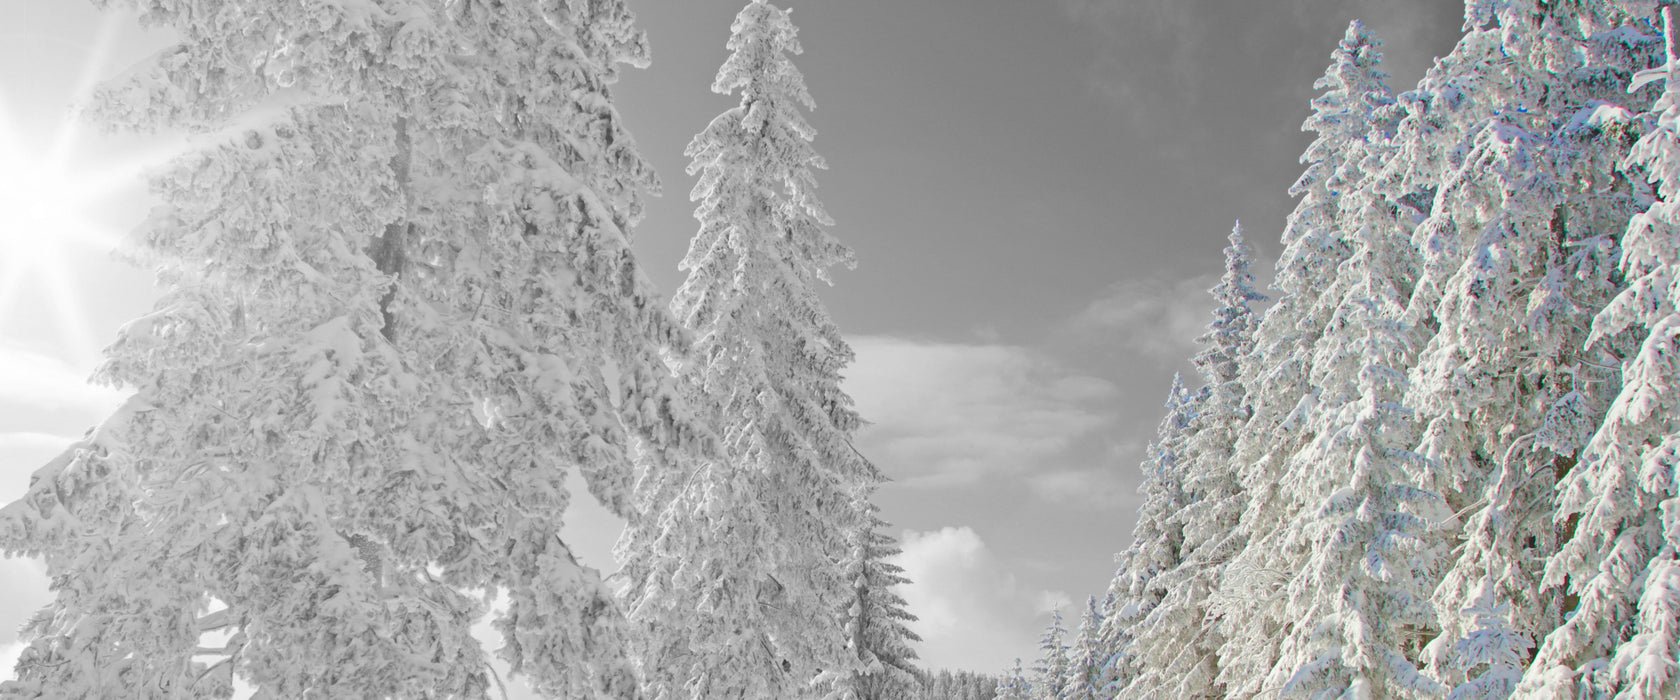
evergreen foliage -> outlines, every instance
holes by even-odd
[[[1462,39],[1408,92],[1389,90],[1378,39],[1356,20],[1332,53],[1303,129],[1311,133],[1276,269],[1277,303],[1260,315],[1243,228],[1233,228],[1192,391],[1176,376],[1142,470],[1140,517],[1102,600],[1091,597],[1072,639],[1055,611],[1033,666],[1000,676],[918,670],[897,545],[870,499],[885,478],[851,444],[862,423],[840,382],[853,354],[816,293],[851,256],[817,197],[810,94],[791,58],[802,50],[788,10],[752,0],[737,14],[713,91],[739,99],[688,144],[698,230],[680,267],[689,274],[665,311],[629,248],[645,195],[659,186],[612,104],[619,65],[645,65],[649,50],[623,0],[542,0],[538,2],[103,0],[173,31],[180,42],[99,91],[90,112],[116,129],[188,129],[214,136],[152,178],[161,203],[125,251],[157,269],[162,300],[119,333],[97,378],[135,393],[116,413],[35,473],[25,497],[0,509],[0,552],[44,560],[55,598],[24,627],[27,645],[0,697],[231,698],[236,682],[267,698],[487,698],[496,682],[470,626],[492,612],[511,669],[543,697],[673,700],[1096,700],[1100,698],[1664,698],[1680,696],[1680,361],[1680,94],[1673,3],[1666,0],[1468,0]],[[595,499],[626,521],[615,592],[559,538],[574,467]]]
[[[1242,546],[1237,524],[1246,500],[1232,457],[1236,439],[1253,411],[1239,378],[1239,362],[1253,351],[1254,303],[1266,299],[1252,288],[1252,250],[1245,242],[1240,222],[1230,233],[1222,279],[1210,292],[1217,303],[1211,324],[1198,341],[1208,346],[1193,359],[1204,381],[1186,430],[1185,463],[1195,466],[1179,474],[1183,502],[1168,517],[1180,537],[1174,565],[1157,575],[1164,596],[1130,632],[1144,671],[1121,693],[1122,697],[1151,697],[1161,695],[1190,698],[1219,695],[1217,653],[1223,638],[1210,613],[1223,568]]]
[[[1134,530],[1131,548],[1116,556],[1120,566],[1108,590],[1099,634],[1105,657],[1101,686],[1104,693],[1115,693],[1132,683],[1142,669],[1142,653],[1134,644],[1139,628],[1167,596],[1166,581],[1161,575],[1182,563],[1183,538],[1182,527],[1172,516],[1183,508],[1187,499],[1183,485],[1184,449],[1198,401],[1175,374],[1165,405],[1167,411],[1158,428],[1157,437],[1141,467],[1143,479],[1139,489],[1144,501]]]
[[[1040,640],[1040,655],[1033,665],[1030,684],[1034,698],[1060,699],[1068,685],[1069,651],[1066,641],[1066,631],[1060,609],[1051,612],[1051,620]]]
[[[55,598],[25,629],[30,642],[0,697],[229,698],[238,680],[263,697],[485,697],[491,684],[485,652],[468,631],[493,595],[507,602],[496,618],[504,659],[538,692],[551,697],[637,698],[637,672],[626,652],[632,633],[596,572],[579,565],[559,537],[572,467],[607,508],[629,516],[632,439],[657,460],[705,447],[707,432],[688,415],[661,355],[688,345],[682,327],[658,305],[630,250],[630,230],[654,181],[612,105],[618,63],[645,64],[647,46],[622,2],[563,3],[297,2],[124,2],[146,23],[170,28],[180,42],[98,92],[92,113],[117,129],[193,129],[219,135],[152,178],[161,201],[127,252],[157,269],[163,294],[154,311],[123,327],[97,376],[136,393],[111,418],[36,473],[26,495],[0,512],[0,549],[45,560]]]
[[[1088,598],[1087,606],[1076,634],[1074,643],[1070,648],[1065,682],[1061,694],[1056,700],[1096,700],[1113,697],[1105,693],[1103,673],[1105,660],[1100,634],[1104,619],[1094,596]]]
[[[892,588],[910,583],[903,575],[903,569],[890,561],[901,553],[896,540],[882,532],[889,525],[878,517],[878,509],[870,500],[873,488],[859,491],[855,508],[865,516],[847,537],[852,551],[842,573],[852,586],[852,594],[841,613],[848,636],[848,647],[858,658],[858,664],[826,676],[833,689],[828,697],[838,700],[892,700],[911,697],[921,684],[913,660],[918,657],[911,644],[922,639],[907,627],[918,618],[906,611],[906,602]]]
[[[1464,38],[1413,90],[1396,97],[1383,84],[1377,39],[1355,21],[1335,51],[1305,128],[1317,134],[1293,193],[1302,198],[1284,233],[1276,285],[1284,294],[1253,329],[1244,353],[1223,354],[1210,347],[1194,359],[1207,382],[1186,421],[1171,402],[1164,426],[1179,422],[1170,479],[1160,469],[1161,446],[1153,447],[1143,483],[1144,510],[1103,606],[1104,681],[1117,697],[1670,697],[1680,611],[1666,573],[1675,551],[1656,515],[1674,493],[1667,480],[1666,324],[1670,228],[1668,207],[1675,113],[1669,96],[1650,106],[1651,84],[1667,78],[1655,17],[1667,4],[1486,0],[1468,3]],[[1195,575],[1198,563],[1215,572],[1216,589]]]
[[[970,671],[953,671],[943,669],[935,673],[917,670],[919,694],[908,696],[921,700],[994,700],[1001,678],[985,675]]]
[[[899,684],[909,660],[887,590],[860,614],[879,613],[881,637],[869,637],[867,620],[842,614],[857,602],[858,539],[879,552],[882,544],[863,534],[876,524],[853,492],[881,483],[881,475],[849,443],[860,422],[840,384],[840,373],[853,356],[814,290],[835,265],[851,265],[851,253],[826,230],[833,223],[815,196],[815,170],[826,166],[811,145],[815,132],[802,114],[814,106],[791,56],[802,51],[789,12],[758,0],[741,9],[732,26],[730,53],[711,87],[720,94],[740,94],[739,105],[714,118],[687,148],[700,227],[680,268],[689,272],[671,306],[696,339],[692,360],[676,368],[691,398],[722,438],[721,454],[645,475],[641,500],[646,512],[621,540],[628,608],[640,628],[650,696],[668,698],[791,698],[840,692],[862,677]],[[895,577],[881,561],[873,565],[877,583]]]
[[[1034,700],[1040,696],[1035,695],[1033,683],[1025,676],[1020,659],[1016,659],[1015,664],[997,684],[995,696],[996,700]]]
[[[1351,22],[1323,75],[1313,85],[1324,92],[1312,101],[1313,112],[1301,129],[1318,134],[1300,160],[1308,166],[1289,192],[1302,198],[1287,222],[1273,286],[1283,293],[1254,330],[1255,355],[1239,363],[1253,406],[1253,414],[1236,442],[1234,460],[1246,501],[1237,530],[1247,541],[1226,566],[1214,606],[1225,639],[1220,649],[1219,683],[1233,694],[1253,694],[1276,662],[1282,631],[1294,622],[1284,590],[1290,573],[1304,566],[1305,549],[1283,544],[1290,531],[1283,525],[1302,506],[1295,493],[1282,487],[1287,473],[1300,468],[1306,446],[1313,440],[1322,391],[1312,380],[1313,351],[1333,319],[1340,297],[1338,269],[1353,253],[1349,229],[1357,225],[1359,189],[1365,182],[1364,161],[1384,155],[1395,101],[1381,70],[1381,42],[1361,22]]]
[[[1680,194],[1680,92],[1669,75],[1676,64],[1674,6],[1665,3],[1661,9],[1667,47],[1665,63],[1646,74],[1665,82],[1653,128],[1639,139],[1627,166],[1649,179],[1648,208],[1631,218],[1622,241],[1620,267],[1629,284],[1594,317],[1588,347],[1614,346],[1614,339],[1632,331],[1640,338],[1635,350],[1623,357],[1621,388],[1584,450],[1580,466],[1562,478],[1557,514],[1569,536],[1546,563],[1544,584],[1568,591],[1575,607],[1561,624],[1547,632],[1517,694],[1522,697],[1597,696],[1644,699],[1675,696],[1680,690],[1674,669],[1680,654],[1680,564],[1675,563],[1680,536],[1673,514],[1680,507],[1675,486],[1676,405],[1672,398],[1676,329],[1680,327],[1680,313],[1675,305],[1676,219],[1672,204]]]

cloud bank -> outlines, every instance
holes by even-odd
[[[1119,397],[1116,387],[1107,380],[1074,372],[1036,350],[1010,345],[924,342],[885,337],[867,336],[849,339],[857,355],[845,385],[863,416],[873,424],[860,432],[860,448],[904,485],[945,485],[970,482],[992,476],[1019,474],[1080,461],[1075,453],[1082,442],[1113,423],[1113,405]]]
[[[64,359],[0,342],[0,411],[10,408],[35,410],[79,410],[98,417],[115,410],[126,393],[90,384],[87,371],[78,369]]]
[[[902,540],[903,554],[896,559],[912,582],[901,591],[911,612],[920,618],[910,626],[924,641],[919,647],[922,664],[928,668],[962,668],[994,673],[1001,672],[1017,658],[1029,661],[1036,656],[1036,641],[1052,607],[1069,607],[1069,596],[1059,591],[1031,589],[1020,582],[970,527],[948,527],[932,532],[905,531]]]

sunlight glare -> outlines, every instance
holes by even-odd
[[[6,269],[17,273],[42,272],[42,266],[62,263],[61,245],[86,228],[77,217],[85,205],[62,173],[50,165],[30,163],[21,159],[7,158],[0,162],[0,256]]]

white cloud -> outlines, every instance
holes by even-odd
[[[15,679],[15,664],[25,645],[21,643],[13,643],[0,646],[0,681]]]
[[[1061,470],[1034,475],[1028,478],[1028,485],[1035,493],[1046,500],[1064,505],[1097,508],[1112,508],[1119,503],[1128,503],[1134,500],[1137,486],[1134,480],[1129,480],[1112,468]]]
[[[1026,472],[1076,461],[1075,448],[1084,439],[1114,422],[1112,406],[1119,394],[1109,381],[1069,371],[1038,351],[1015,346],[920,342],[895,338],[867,336],[849,339],[858,356],[845,385],[864,418],[873,424],[859,434],[863,449],[892,476],[909,485],[933,485],[968,482],[988,476]]]
[[[51,600],[44,568],[41,564],[32,559],[0,559],[0,648],[4,648],[0,660],[0,678],[10,678],[16,655],[22,648],[16,637],[17,630],[41,607]]]
[[[11,433],[0,433],[0,505],[11,502],[24,494],[28,484],[28,476],[63,450],[73,439],[68,437],[39,433],[15,432]]]
[[[75,367],[63,359],[11,345],[0,344],[0,406],[24,409],[49,410],[80,410],[99,418],[115,409],[126,393],[87,382],[89,372]]]
[[[1115,285],[1072,318],[1070,325],[1076,333],[1095,337],[1162,362],[1174,365],[1190,360],[1198,348],[1195,339],[1204,333],[1216,303],[1208,292],[1218,281],[1218,275],[1210,275],[1171,279],[1133,279]]]
[[[912,582],[901,590],[910,612],[920,618],[911,626],[924,640],[918,647],[923,665],[929,668],[959,668],[998,673],[1018,658],[1029,661],[1036,656],[1036,642],[1050,608],[1068,606],[1070,598],[1060,591],[1036,590],[1022,585],[970,527],[948,527],[932,532],[905,531],[902,541],[903,554],[896,560]]]

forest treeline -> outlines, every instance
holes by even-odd
[[[1377,38],[1355,21],[1333,53],[1304,129],[1312,133],[1276,268],[1276,302],[1259,313],[1241,229],[1233,231],[1213,321],[1195,358],[1199,387],[1175,381],[1143,469],[1141,516],[1108,591],[1092,598],[1076,632],[1057,615],[1043,638],[1041,658],[1001,680],[999,698],[1071,699],[1118,698],[1680,698],[1680,482],[1679,384],[1680,90],[1670,79],[1677,36],[1672,2],[1469,0],[1463,38],[1411,90],[1395,94],[1385,82]]]

